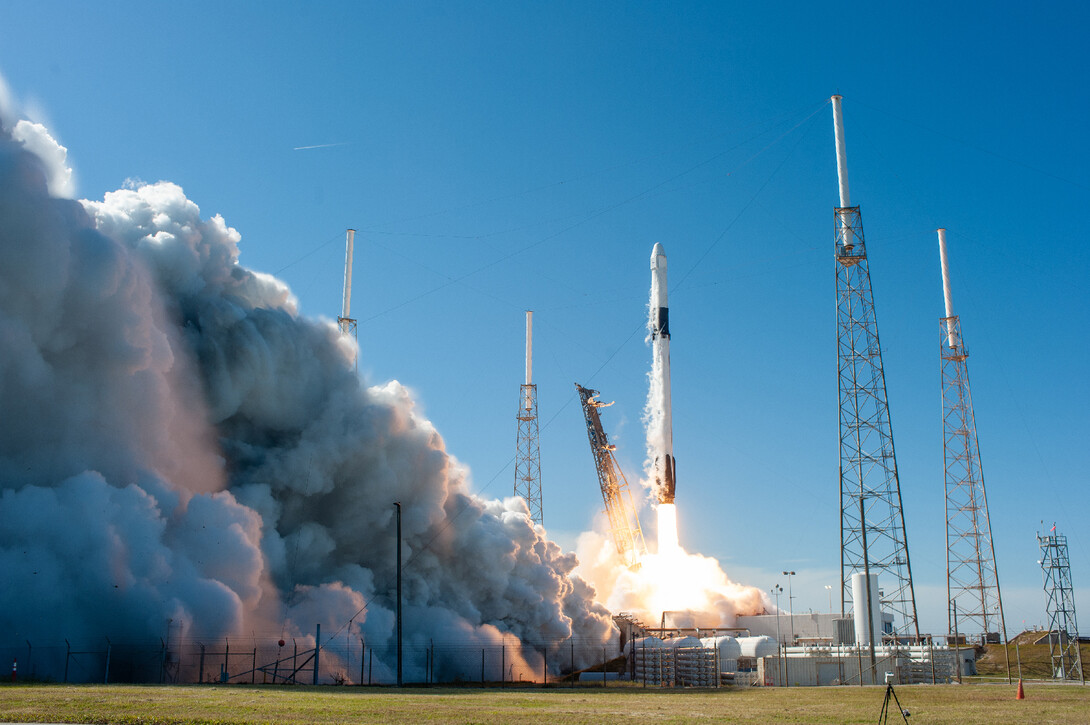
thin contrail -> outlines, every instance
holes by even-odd
[[[336,143],[321,144],[295,147],[294,146],[293,150],[305,150],[325,148],[341,146],[348,145],[349,142],[338,142]]]

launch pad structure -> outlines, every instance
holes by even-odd
[[[840,203],[834,213],[839,420],[841,531],[841,609],[843,617],[851,600],[851,575],[882,576],[886,595],[883,601],[900,620],[894,624],[897,635],[919,641],[920,637],[884,373],[860,208],[850,204],[841,100],[841,96],[832,96]],[[871,632],[877,631],[873,622],[867,626]]]
[[[526,501],[532,522],[537,525],[543,525],[543,510],[540,471],[539,429],[537,399],[537,385],[532,383],[532,311],[526,311],[526,350],[525,383],[521,385],[517,418],[518,427],[515,466],[514,495],[522,497]]]
[[[609,443],[601,423],[598,409],[613,404],[600,402],[597,391],[589,389],[575,383],[582,405],[586,422],[588,437],[600,485],[611,534],[619,555],[626,566],[633,569],[639,567],[641,558],[648,552],[645,543],[627,480],[617,464],[614,454],[616,447]]]

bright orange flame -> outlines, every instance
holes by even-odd
[[[602,602],[614,612],[632,612],[647,624],[658,623],[664,612],[679,613],[666,619],[679,626],[734,626],[738,614],[755,614],[764,610],[766,604],[761,590],[732,582],[723,571],[716,559],[686,552],[678,543],[677,508],[672,504],[659,504],[657,508],[657,553],[644,556],[639,570],[633,571],[624,566],[611,540],[596,532],[588,532],[580,536],[578,550],[580,565],[576,572],[594,585]]]

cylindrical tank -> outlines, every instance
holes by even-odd
[[[647,636],[633,639],[626,643],[623,649],[623,654],[628,657],[635,647],[637,651],[645,649],[661,649],[664,645],[663,640],[657,637],[651,636]]]
[[[869,644],[872,640],[872,635],[869,629],[869,620],[867,607],[868,589],[870,608],[873,620],[873,640],[876,644],[881,642],[882,617],[877,574],[870,574],[869,588],[865,583],[867,575],[861,572],[853,573],[851,578],[853,601],[853,612],[856,640],[857,644]]]
[[[672,683],[674,679],[673,659],[672,652],[659,637],[649,636],[635,639],[626,646],[633,656],[635,679],[645,684],[660,685],[667,685]]]
[[[741,649],[736,638],[728,635],[704,638],[700,640],[704,648],[714,649],[718,648],[720,660],[736,660],[741,654]]]
[[[683,648],[701,648],[702,646],[701,640],[691,636],[682,636],[668,639],[664,641],[664,646],[668,647],[675,650]]]
[[[758,658],[768,656],[775,656],[778,652],[778,648],[776,640],[770,636],[760,635],[762,636],[741,637],[737,639],[740,650],[740,657]]]

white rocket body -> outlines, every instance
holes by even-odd
[[[665,253],[661,244],[655,243],[650,260],[651,280],[650,322],[652,341],[653,369],[661,370],[660,391],[661,400],[657,402],[663,415],[662,426],[662,450],[655,462],[655,486],[659,494],[660,503],[673,504],[675,492],[675,462],[673,454],[672,425],[672,410],[670,380],[670,342],[667,275],[667,262]]]

